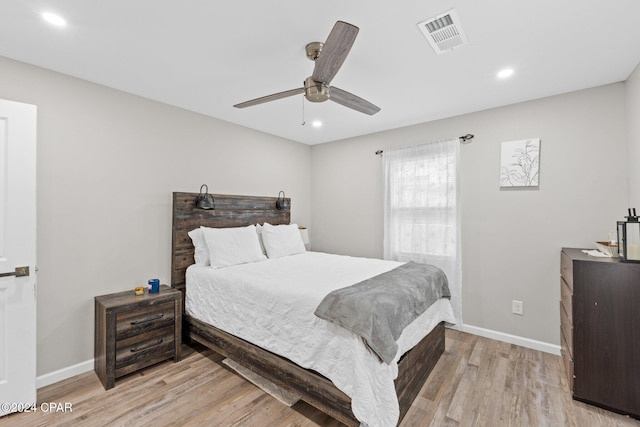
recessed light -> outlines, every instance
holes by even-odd
[[[41,14],[41,15],[44,20],[53,25],[61,27],[66,26],[67,23],[65,19],[58,15],[52,13],[46,12],[45,12]]]
[[[320,120],[316,120],[312,122],[312,126],[317,128],[322,126],[322,122]]]
[[[506,68],[498,72],[497,75],[498,78],[503,79],[510,77],[514,74],[514,69],[510,68]]]

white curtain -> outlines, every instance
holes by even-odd
[[[383,153],[384,171],[384,258],[399,261],[412,261],[431,264],[441,268],[447,275],[452,296],[451,301],[457,322],[462,323],[461,284],[459,166],[460,143],[458,138],[446,141],[430,143],[417,146],[397,149],[385,149]]]

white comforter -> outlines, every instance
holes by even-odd
[[[286,257],[216,269],[193,265],[187,269],[186,311],[189,315],[291,360],[302,367],[315,370],[331,380],[335,386],[352,398],[352,410],[357,419],[371,427],[388,427],[397,425],[399,408],[393,381],[398,373],[397,362],[400,356],[414,346],[441,321],[455,322],[449,300],[439,300],[422,315],[408,326],[398,340],[399,350],[393,363],[389,365],[380,362],[377,357],[366,348],[361,339],[347,330],[316,317],[313,312],[324,296],[333,290],[354,284],[397,267],[399,262],[342,256],[315,252],[308,252]]]

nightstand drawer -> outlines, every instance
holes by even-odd
[[[144,306],[131,311],[118,313],[116,321],[116,340],[121,340],[133,336],[146,333],[155,329],[173,325],[175,316],[175,305],[173,301],[169,301],[155,306]]]
[[[155,359],[162,360],[173,357],[174,345],[174,329],[172,324],[163,328],[158,329],[143,335],[138,335],[122,340],[116,341],[116,352],[115,359],[116,377],[123,375],[120,370],[129,365],[135,365],[131,371],[134,371],[146,366],[153,364]]]

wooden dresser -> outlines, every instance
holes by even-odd
[[[162,284],[159,293],[146,293],[137,297],[133,290],[95,297],[95,371],[106,390],[115,386],[115,379],[172,357],[176,361],[180,360],[181,348],[182,292]]]
[[[574,399],[638,418],[640,417],[640,263],[621,263],[618,259],[591,257],[579,249],[563,248],[561,252],[561,351]]]

